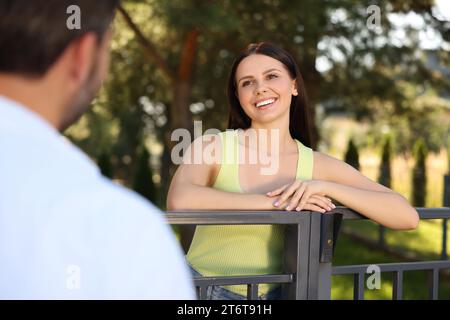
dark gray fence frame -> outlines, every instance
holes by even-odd
[[[200,299],[205,299],[208,287],[216,285],[237,285],[246,284],[248,288],[247,299],[256,299],[258,295],[258,285],[264,283],[282,283],[283,298],[299,300],[331,299],[331,276],[347,274],[354,275],[354,299],[364,299],[364,274],[367,269],[368,265],[357,265],[332,267],[332,259],[341,220],[357,220],[366,218],[351,210],[340,206],[327,214],[323,214],[307,211],[298,212],[268,211],[259,212],[251,211],[197,211],[167,212],[168,222],[173,225],[242,225],[277,224],[286,225],[285,240],[285,247],[283,261],[283,273],[279,275],[267,275],[220,277],[195,277],[194,282]],[[439,271],[443,269],[450,269],[450,261],[426,261],[417,263],[378,264],[382,272],[392,272],[394,276],[394,286],[393,299],[401,299],[403,291],[403,272],[411,270],[430,270],[431,274],[430,289],[430,299],[438,299],[438,291]],[[450,208],[417,208],[421,219],[446,219],[450,217]]]

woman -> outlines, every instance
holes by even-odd
[[[213,144],[216,149],[209,160],[203,155],[203,161],[192,164],[183,163],[175,174],[169,190],[167,206],[169,210],[297,210],[310,210],[324,213],[335,208],[330,198],[391,229],[407,230],[416,228],[419,220],[417,212],[400,194],[372,181],[346,163],[311,149],[308,110],[306,103],[306,94],[300,72],[292,56],[282,49],[271,43],[250,44],[235,61],[232,67],[228,85],[228,98],[230,107],[229,128],[235,130],[223,132],[217,135],[205,135],[193,141],[187,155],[194,150],[205,150]],[[195,273],[205,276],[218,276],[272,274],[280,273],[283,242],[283,229],[279,226],[242,226],[198,226],[186,258]],[[246,285],[211,289],[209,298],[226,299],[240,299],[246,296]],[[255,152],[268,155],[279,163],[270,174],[261,174],[264,166],[261,162],[240,161]],[[271,285],[261,285],[258,290],[262,298],[276,298],[280,289]],[[252,143],[244,138],[248,132],[252,133],[258,143]],[[266,144],[260,142],[265,140],[268,131],[270,138]]]

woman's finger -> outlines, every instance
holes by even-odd
[[[287,184],[283,185],[283,186],[279,188],[274,190],[267,193],[266,194],[266,195],[271,197],[276,196],[282,193],[289,185],[290,184]]]
[[[297,189],[298,188],[302,185],[302,182],[301,182],[297,180],[289,186],[288,186],[286,190],[284,190],[279,198],[274,202],[274,206],[278,206],[282,204],[288,200],[288,198],[292,196]]]
[[[332,199],[328,198],[326,195],[318,194],[314,194],[311,196],[317,197],[325,201],[330,204],[333,204]]]
[[[307,200],[307,204],[313,204],[318,206],[326,210],[331,210],[328,203],[327,202],[313,196],[312,196]]]
[[[288,207],[286,207],[286,210],[291,211],[289,210],[294,210],[298,205],[301,198],[305,190],[306,186],[303,182],[295,192],[291,199],[290,199]]]
[[[313,195],[308,199],[308,203],[312,203],[317,205],[329,211],[333,209],[334,209],[333,204],[324,197],[315,195]]]
[[[303,210],[309,210],[322,213],[326,213],[326,210],[316,205],[309,203],[308,203],[304,206]]]
[[[297,211],[301,211],[303,209],[311,195],[312,195],[310,190],[307,189],[309,188],[306,188],[300,200],[300,202],[297,208],[296,209]]]

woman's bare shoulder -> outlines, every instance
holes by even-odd
[[[183,153],[183,157],[182,162],[177,171],[176,175],[178,179],[187,180],[193,183],[206,186],[211,186],[213,182],[216,178],[220,169],[222,143],[221,138],[219,134],[205,134],[198,137],[193,140]]]
[[[344,162],[336,158],[321,152],[317,151],[313,151],[314,164],[313,169],[313,178],[320,180],[330,180],[330,173],[332,173],[341,170],[347,171],[351,166]]]

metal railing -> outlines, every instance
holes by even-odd
[[[440,260],[438,261],[431,261],[409,262],[399,263],[377,264],[381,272],[389,273],[393,273],[393,289],[392,296],[393,300],[401,300],[403,297],[403,276],[405,271],[429,271],[429,280],[428,284],[429,298],[434,300],[438,299],[439,279],[439,270],[450,269],[450,261],[446,260]],[[360,300],[364,299],[364,291],[365,287],[364,276],[368,269],[369,265],[351,265],[347,266],[332,267],[332,275],[354,275],[354,300]],[[421,220],[440,219],[447,220],[450,216],[450,208],[416,208],[419,214]],[[350,220],[359,220],[364,218],[353,212],[346,212],[343,219]]]
[[[351,210],[343,207],[338,207],[327,214],[305,211],[299,212],[267,211],[260,212],[250,211],[199,211],[193,212],[187,211],[179,212],[169,211],[166,216],[171,225],[256,225],[260,224],[285,225],[284,253],[283,258],[283,269],[281,274],[268,275],[213,277],[194,277],[194,283],[197,288],[197,294],[200,299],[205,299],[208,286],[236,285],[247,285],[247,298],[252,300],[258,298],[258,285],[263,284],[276,283],[282,285],[282,298],[287,299],[331,299],[331,280],[333,275],[354,275],[354,299],[364,299],[364,278],[368,265],[353,265],[332,267],[333,254],[339,231],[341,220],[358,220],[366,218]],[[429,290],[431,299],[438,299],[439,275],[440,270],[450,269],[450,261],[432,261],[378,264],[381,272],[388,272],[394,275],[392,299],[403,299],[403,272],[414,270],[429,270],[430,274]],[[450,217],[450,208],[417,208],[421,219],[446,219]]]

